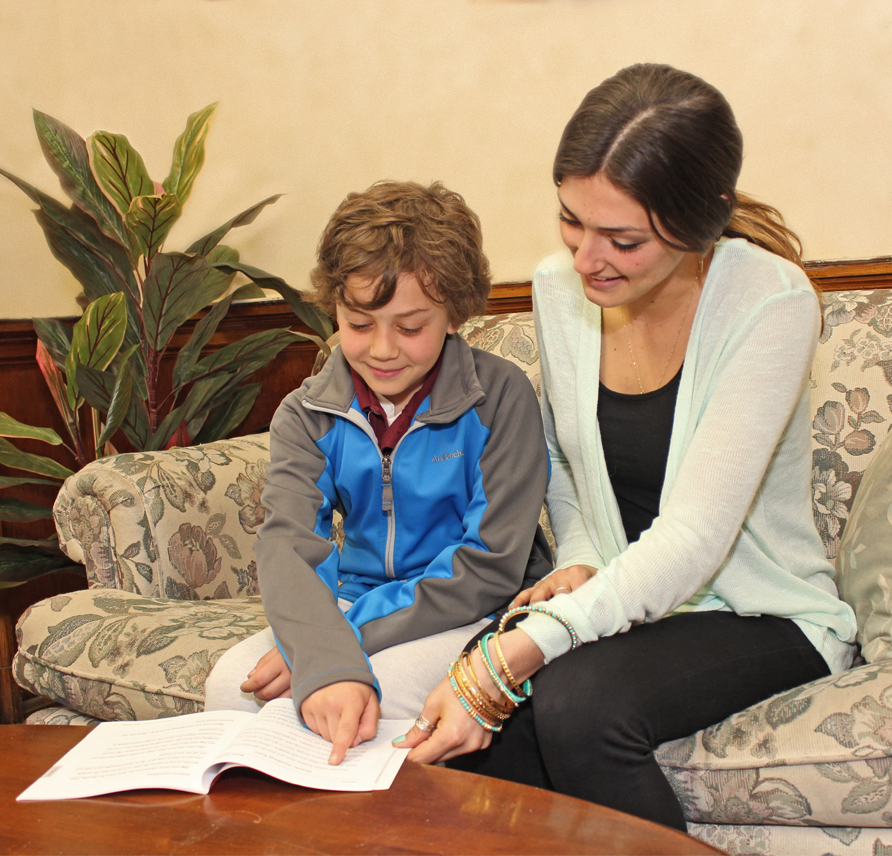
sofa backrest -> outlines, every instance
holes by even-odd
[[[260,434],[193,447],[152,453],[122,454],[92,463],[66,481],[53,510],[62,545],[70,557],[85,564],[91,585],[127,589],[149,596],[194,599],[247,596],[258,593],[252,546],[263,512],[259,499],[269,458],[268,435]],[[810,378],[813,421],[813,489],[815,521],[829,558],[835,559],[844,527],[864,471],[892,424],[892,289],[832,292],[824,295],[824,328]],[[473,346],[498,354],[520,366],[540,393],[539,357],[531,311],[473,318],[460,331]]]

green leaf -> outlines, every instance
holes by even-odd
[[[11,543],[4,538],[5,543],[0,543],[0,588],[8,587],[26,582],[46,574],[59,571],[85,574],[85,567],[74,562],[58,550],[54,551],[34,546]]]
[[[55,318],[33,318],[33,324],[38,338],[57,366],[64,367],[67,355],[71,348],[72,328]]]
[[[0,438],[0,464],[16,469],[20,469],[48,476],[62,480],[73,474],[71,470],[51,459],[43,456],[22,452],[6,439]]]
[[[35,217],[43,230],[53,256],[67,268],[83,287],[88,300],[94,300],[103,295],[123,291],[128,294],[128,299],[135,304],[137,292],[132,272],[129,268],[120,267],[109,258],[85,242],[80,235],[73,230],[61,226],[40,210],[34,212]]]
[[[107,368],[118,352],[124,340],[127,319],[124,295],[119,292],[99,298],[88,305],[83,315],[74,326],[71,350],[66,361],[66,369],[68,384],[68,403],[75,410],[78,391],[76,368],[81,365],[101,371]]]
[[[131,203],[135,198],[154,194],[155,189],[141,156],[131,145],[125,136],[97,130],[87,141],[88,145],[89,162],[95,179],[107,198],[111,201],[120,216],[124,217],[130,209]]]
[[[106,425],[97,442],[98,448],[104,446],[123,423],[129,409],[133,385],[131,364],[128,359],[120,365],[117,372],[111,399],[106,417]]]
[[[162,351],[177,328],[202,307],[197,291],[207,273],[207,261],[202,256],[195,257],[179,253],[159,253],[154,258],[150,272],[143,285],[144,326],[148,344],[156,352]]]
[[[80,392],[91,407],[104,414],[109,414],[116,381],[115,375],[109,371],[98,371],[85,366],[78,366],[77,375]],[[145,451],[152,435],[149,426],[148,416],[143,402],[132,393],[126,415],[120,427],[136,449]]]
[[[183,205],[190,195],[195,180],[203,165],[204,159],[204,144],[209,128],[209,121],[217,105],[213,103],[189,116],[185,130],[176,141],[170,173],[163,183],[164,190],[177,196]]]
[[[225,374],[218,374],[197,381],[189,391],[183,404],[183,415],[182,422],[187,423],[195,419],[200,415],[206,418],[207,414],[212,406],[213,401],[220,391],[231,385],[233,376]]]
[[[53,445],[62,445],[62,440],[52,428],[41,428],[24,424],[5,413],[0,412],[0,437],[10,437],[35,439]]]
[[[216,406],[211,410],[202,428],[193,435],[196,442],[205,443],[228,437],[244,420],[250,412],[262,388],[262,384],[255,383],[238,387],[223,403]]]
[[[188,342],[179,350],[173,371],[173,386],[175,390],[186,384],[195,376],[193,370],[201,351],[208,342],[228,311],[233,297],[229,296],[218,302],[197,324]]]
[[[54,256],[71,271],[84,288],[88,299],[94,299],[102,294],[124,289],[136,293],[129,253],[117,242],[106,236],[92,217],[76,206],[69,207],[1,168],[0,173],[14,183],[41,208],[35,214]]]
[[[180,405],[169,412],[155,431],[143,447],[145,451],[157,451],[166,447],[168,442],[183,422],[184,405]]]
[[[37,505],[20,499],[0,497],[0,521],[21,522],[31,522],[43,519],[52,519],[52,509],[45,506]]]
[[[265,292],[259,287],[253,283],[247,283],[236,289],[232,296],[234,301],[241,301],[262,299],[266,298]]]
[[[200,377],[223,372],[238,373],[237,383],[269,363],[283,348],[299,339],[301,335],[285,328],[275,328],[270,330],[257,332],[226,346],[202,359],[193,370],[193,377]]]
[[[225,263],[214,265],[225,270],[241,272],[247,276],[256,284],[262,288],[274,290],[281,295],[302,322],[324,340],[332,335],[333,329],[331,319],[314,304],[304,299],[299,292],[282,279],[254,267],[239,263]],[[328,354],[328,348],[324,344],[320,346]],[[311,336],[304,336],[313,341],[318,341]]]
[[[197,308],[201,309],[213,303],[227,292],[234,278],[234,273],[229,273],[212,266],[208,270],[206,276],[199,289],[204,301],[203,305]],[[217,245],[205,257],[210,265],[224,262],[237,263],[240,255],[235,249],[224,245]]]
[[[41,146],[47,161],[59,179],[65,192],[73,199],[78,206],[93,217],[103,232],[126,248],[127,237],[121,217],[109,199],[103,193],[90,170],[89,157],[85,140],[69,127],[47,115],[35,110],[34,120]]]
[[[166,194],[160,195],[146,195],[135,198],[125,216],[125,222],[131,238],[131,247],[135,256],[141,255],[151,260],[160,250],[171,229],[182,213],[182,204],[176,195]]]
[[[265,199],[242,212],[204,237],[195,242],[187,249],[187,253],[201,255],[207,255],[231,229],[252,223],[264,207],[277,201],[283,194],[278,194]]]
[[[53,485],[58,488],[59,482],[48,479],[26,477],[0,476],[0,490],[7,488],[28,484]]]

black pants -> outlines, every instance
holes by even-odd
[[[654,749],[663,742],[690,735],[772,695],[829,674],[828,665],[793,621],[774,617],[741,617],[729,612],[684,613],[582,646],[554,660],[533,677],[533,696],[516,710],[488,749],[453,759],[446,766],[554,790],[683,830],[685,823],[681,807],[654,757]]]

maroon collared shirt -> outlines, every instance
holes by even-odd
[[[390,454],[411,425],[418,408],[431,391],[435,383],[443,358],[442,348],[438,359],[426,376],[422,385],[415,393],[398,416],[394,420],[392,424],[388,425],[387,418],[380,401],[365,381],[351,366],[350,370],[359,406],[366,415],[377,439],[379,447],[383,453]]]

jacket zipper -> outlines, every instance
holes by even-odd
[[[355,411],[350,410],[346,413],[327,408],[314,405],[304,400],[303,405],[309,409],[345,418],[353,424],[361,428],[371,439],[381,458],[382,466],[382,511],[387,515],[387,531],[385,551],[385,573],[388,579],[397,579],[394,567],[394,559],[396,534],[395,513],[393,498],[393,458],[406,436],[421,426],[415,419],[389,455],[384,454],[377,445],[377,440],[371,427],[366,419],[354,416]]]

